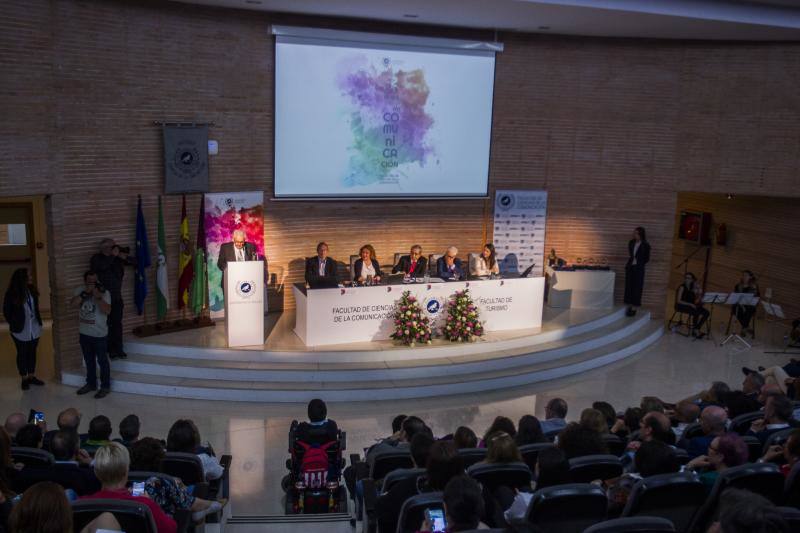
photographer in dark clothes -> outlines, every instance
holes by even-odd
[[[129,266],[133,264],[129,258],[130,248],[117,246],[113,239],[107,238],[100,242],[100,251],[91,257],[90,266],[91,270],[97,274],[98,280],[103,287],[111,293],[111,306],[107,320],[108,328],[107,345],[108,354],[111,359],[126,357],[122,343],[122,321],[124,304],[122,298],[121,292],[125,266]]]

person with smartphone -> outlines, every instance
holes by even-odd
[[[111,311],[112,301],[111,293],[104,286],[99,283],[97,274],[90,269],[83,274],[84,285],[75,289],[70,305],[79,309],[79,340],[87,372],[85,385],[78,390],[76,394],[81,395],[96,391],[95,398],[99,399],[105,397],[110,391],[110,367],[107,350],[108,324],[108,316]],[[96,371],[98,364],[100,368],[100,390],[97,391],[97,376]]]
[[[480,485],[473,479],[466,475],[459,475],[448,482],[443,493],[444,509],[433,507],[425,510],[425,518],[419,530],[422,533],[437,533],[467,531],[487,528],[481,521],[484,513],[485,505]]]

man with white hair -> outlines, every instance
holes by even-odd
[[[442,257],[437,260],[437,276],[442,279],[455,281],[465,279],[465,275],[461,260],[457,258],[458,250],[455,246],[450,246]]]
[[[259,259],[255,245],[246,241],[246,235],[244,231],[240,229],[236,229],[233,233],[233,238],[232,242],[228,242],[221,245],[218,257],[217,267],[224,273],[229,262],[251,261],[255,261]]]

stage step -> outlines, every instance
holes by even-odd
[[[118,392],[198,399],[261,402],[305,402],[314,397],[322,397],[328,401],[371,401],[443,396],[511,388],[573,375],[616,362],[633,355],[654,343],[663,333],[662,321],[651,321],[647,313],[635,319],[613,320],[607,328],[584,337],[579,334],[574,342],[542,350],[542,343],[512,352],[484,354],[483,359],[470,354],[460,361],[448,358],[435,364],[418,365],[418,361],[411,360],[402,365],[396,364],[382,368],[368,368],[362,363],[326,368],[275,367],[275,362],[253,363],[225,361],[221,367],[204,359],[177,365],[183,358],[154,358],[113,362],[112,390]],[[63,370],[63,383],[78,387],[83,384],[84,374],[82,367]],[[202,377],[181,377],[197,373]],[[244,369],[245,364],[255,365]]]
[[[194,362],[198,360],[248,362],[257,363],[271,362],[280,363],[358,363],[380,361],[421,361],[427,359],[447,357],[461,357],[471,354],[481,356],[488,351],[524,349],[530,351],[532,347],[574,338],[606,327],[625,318],[625,307],[619,307],[605,313],[597,314],[591,319],[567,325],[555,325],[546,319],[542,329],[530,330],[513,338],[491,339],[491,334],[475,343],[451,343],[437,338],[431,346],[423,346],[412,349],[398,349],[389,341],[362,343],[358,348],[312,347],[302,349],[268,350],[250,347],[242,348],[230,348],[199,346],[188,346],[181,335],[168,334],[147,339],[126,340],[125,349],[128,354],[189,359]],[[545,317],[569,311],[553,310],[545,308]],[[216,328],[225,328],[219,323]]]
[[[338,382],[392,379],[412,379],[436,376],[467,375],[482,371],[490,360],[492,368],[503,369],[519,368],[530,364],[556,360],[602,347],[632,335],[649,323],[649,316],[645,314],[634,319],[625,317],[603,328],[595,329],[583,334],[549,343],[518,348],[510,350],[496,349],[494,343],[487,343],[482,347],[492,349],[483,353],[405,361],[399,361],[379,359],[357,363],[287,362],[256,362],[229,360],[193,360],[177,357],[132,354],[125,360],[116,360],[112,364],[115,373],[122,373],[170,376],[176,378],[211,379],[230,381],[264,381],[279,382],[310,381]],[[438,350],[419,349],[438,355]],[[386,352],[379,352],[376,357],[384,356]]]

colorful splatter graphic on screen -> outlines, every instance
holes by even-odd
[[[422,69],[404,70],[394,67],[389,58],[384,58],[380,69],[370,64],[365,56],[357,56],[341,62],[337,84],[347,101],[350,127],[353,137],[347,169],[343,177],[344,185],[350,187],[380,182],[386,184],[399,183],[403,166],[411,164],[426,165],[435,151],[426,138],[434,123],[433,119],[426,111],[430,92]]]

